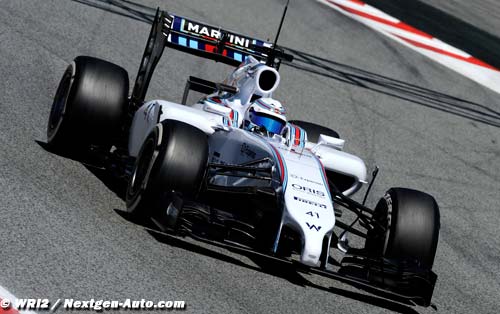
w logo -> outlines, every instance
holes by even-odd
[[[310,225],[310,224],[306,222],[306,224],[309,228],[310,230],[315,229],[317,231],[319,231],[321,228],[321,226],[316,227],[314,224]]]

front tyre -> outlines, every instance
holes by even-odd
[[[408,259],[417,260],[423,268],[431,270],[434,260],[438,242],[440,223],[440,215],[438,206],[434,198],[430,195],[419,191],[403,188],[391,188],[378,203],[375,209],[374,219],[388,229],[383,233],[369,232],[365,247],[367,251],[377,256],[381,256],[392,259],[397,259],[401,260]]]
[[[190,198],[195,197],[199,191],[204,177],[208,159],[208,142],[206,134],[191,125],[182,122],[171,120],[164,120],[153,129],[144,142],[137,158],[134,171],[128,185],[126,197],[127,211],[137,218],[142,218],[157,214],[170,204],[174,193]]]
[[[127,71],[114,64],[96,58],[84,56],[78,56],[67,68],[61,80],[52,105],[47,128],[47,141],[51,148],[61,151],[83,150],[90,145],[97,145],[110,146],[119,134],[126,111],[129,82]]]

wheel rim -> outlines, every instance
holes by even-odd
[[[49,117],[48,125],[47,130],[47,134],[48,142],[51,142],[56,135],[62,123],[66,110],[66,106],[70,91],[72,83],[72,70],[71,65],[64,74],[62,79],[56,92]]]
[[[130,182],[129,189],[129,195],[131,200],[134,200],[139,195],[143,188],[145,181],[147,180],[150,169],[151,164],[155,150],[155,142],[154,138],[149,138],[145,143],[137,162],[133,175]]]

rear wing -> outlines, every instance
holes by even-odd
[[[169,47],[202,57],[234,66],[237,66],[249,56],[252,56],[258,60],[271,66],[278,68],[282,60],[292,61],[293,56],[284,53],[283,49],[271,43],[243,35],[227,30],[168,13],[158,9],[151,29],[134,87],[131,99],[133,107],[138,108],[144,100],[151,77],[165,47]]]

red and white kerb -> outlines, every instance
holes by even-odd
[[[20,312],[16,309],[12,307],[7,309],[1,308],[0,306],[0,314],[19,314]],[[0,298],[0,302],[2,299],[3,298]]]
[[[436,38],[396,19],[373,7],[359,0],[317,0],[323,3],[339,12],[356,20],[375,30],[428,57],[477,82],[499,93],[500,93],[500,70],[456,48],[451,46]]]

